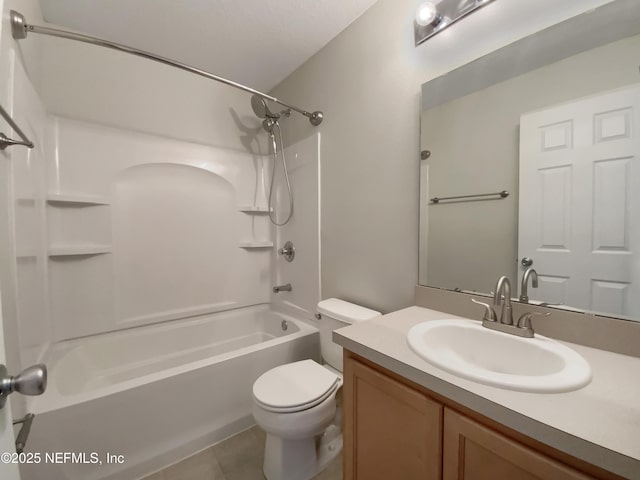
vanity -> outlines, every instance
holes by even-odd
[[[417,305],[365,322],[335,331],[333,340],[344,347],[344,463],[346,480],[415,479],[435,480],[474,479],[640,479],[640,383],[637,378],[640,367],[640,358],[605,351],[576,344],[561,342],[582,356],[591,366],[593,377],[588,385],[577,390],[561,393],[536,393],[516,391],[485,385],[447,372],[425,361],[409,348],[407,336],[412,327],[426,322],[464,318]]]
[[[333,332],[334,341],[344,347],[344,471],[346,480],[507,480],[640,479],[640,189],[640,78],[637,71],[640,46],[640,11],[637,0],[617,0],[533,34],[422,85],[421,121],[419,262],[415,306]],[[540,335],[550,337],[547,350]]]
[[[637,0],[617,0],[536,33],[422,85],[421,129],[419,259],[415,306],[333,332],[334,341],[344,347],[344,479],[349,480],[421,480],[640,479],[640,188],[640,77],[637,70],[640,47],[640,11]],[[507,331],[526,337],[546,336],[563,348],[538,353],[503,337]],[[460,341],[470,330],[494,332]]]

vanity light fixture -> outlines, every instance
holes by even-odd
[[[442,15],[438,11],[436,5],[432,2],[423,2],[418,8],[416,15],[415,21],[417,25],[422,26],[430,26],[435,27],[442,22]]]
[[[434,0],[421,3],[418,7],[414,22],[414,27],[415,45],[417,46],[459,20],[472,13],[493,2],[495,0]]]

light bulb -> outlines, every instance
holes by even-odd
[[[430,2],[424,2],[420,4],[417,10],[415,20],[417,24],[421,26],[425,26],[429,25],[436,26],[440,21],[442,17],[438,12],[436,7],[434,3]]]

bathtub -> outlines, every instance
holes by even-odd
[[[26,451],[41,455],[41,463],[21,465],[22,480],[129,480],[139,478],[196,452],[252,425],[252,384],[259,375],[277,365],[306,358],[320,360],[318,332],[316,328],[292,317],[271,311],[267,304],[199,317],[63,342],[53,345],[45,359],[50,374],[47,392],[42,396],[29,399],[28,410],[36,414]],[[77,454],[63,459],[58,452]]]

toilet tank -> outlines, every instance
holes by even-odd
[[[357,322],[366,321],[381,315],[379,312],[351,303],[335,298],[331,298],[319,302],[317,306],[317,310],[320,315],[319,323],[321,354],[324,361],[332,367],[342,372],[343,368],[343,348],[332,341],[332,332],[336,329],[344,327]]]

